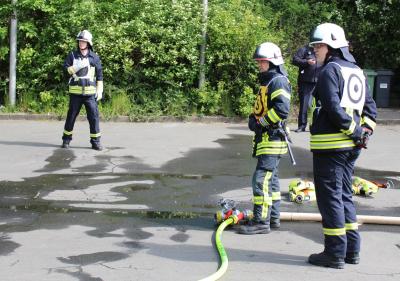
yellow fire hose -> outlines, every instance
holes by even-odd
[[[212,281],[217,280],[222,277],[222,276],[226,271],[228,267],[228,258],[226,252],[222,243],[221,240],[222,233],[225,228],[229,225],[233,223],[234,223],[234,218],[231,217],[221,223],[216,232],[215,236],[215,240],[216,246],[220,256],[221,262],[221,264],[218,270],[213,274],[203,279],[199,280],[200,281]]]
[[[213,274],[198,281],[213,281],[217,280],[222,277],[227,270],[228,266],[228,258],[225,250],[221,240],[222,233],[225,228],[231,224],[236,222],[233,217],[229,217],[229,218],[221,223],[216,232],[215,236],[215,240],[216,246],[220,256],[221,264],[218,270]],[[390,225],[400,225],[400,217],[369,216],[365,215],[358,215],[357,219],[359,223],[371,224]],[[321,221],[322,219],[320,214],[314,213],[300,213],[280,212],[280,219],[283,221]]]

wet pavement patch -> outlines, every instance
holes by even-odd
[[[127,241],[122,243],[123,246],[128,248],[131,249],[136,249],[141,250],[139,249],[143,249],[147,248],[143,245],[143,243],[135,241]]]
[[[187,241],[190,237],[190,236],[184,233],[178,233],[173,235],[169,238],[172,240],[176,242],[182,242],[182,243]]]
[[[70,264],[81,265],[86,265],[98,263],[103,262],[110,262],[120,260],[129,257],[129,255],[124,253],[114,252],[97,252],[95,253],[78,255],[76,256],[70,256],[65,258],[63,257],[57,257],[58,260],[64,263]]]
[[[5,256],[9,254],[14,251],[14,250],[20,246],[20,244],[13,242],[6,234],[2,234],[1,236],[0,234],[0,256]]]
[[[178,220],[191,219],[206,215],[211,218],[218,208],[219,194],[251,186],[251,176],[257,161],[250,156],[250,137],[242,135],[231,135],[227,138],[216,140],[220,147],[216,148],[192,149],[179,158],[172,160],[157,168],[143,164],[140,159],[130,155],[120,156],[112,156],[105,153],[92,156],[96,164],[78,166],[83,161],[76,161],[79,150],[55,149],[52,155],[46,159],[47,164],[36,172],[44,174],[19,181],[0,181],[0,209],[16,211],[26,211],[37,214],[82,213],[86,212],[93,214],[100,212],[107,214],[136,214],[147,219]],[[302,159],[302,165],[293,167],[288,159],[282,159],[280,166],[280,179],[288,179],[299,177],[312,177],[312,155],[308,150],[294,147],[295,154]],[[391,180],[394,184],[394,189],[400,190],[400,173],[356,168],[355,174],[368,180],[385,181]],[[361,199],[357,204],[361,211],[370,214],[378,211],[387,215],[397,214],[399,210],[391,206],[378,208],[368,200]],[[289,202],[283,191],[282,211],[317,212],[316,204],[297,205]],[[250,205],[251,191],[248,193],[247,201],[238,203]],[[115,235],[106,232],[92,235]],[[172,239],[184,240],[184,236],[177,236]]]

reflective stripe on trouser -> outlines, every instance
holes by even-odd
[[[280,195],[280,191],[277,168],[281,157],[278,155],[261,155],[256,158],[258,159],[257,166],[252,179],[253,196],[254,206],[253,213],[254,211],[254,220],[259,221],[263,221],[268,224],[271,218],[279,219]]]
[[[315,187],[318,206],[322,217],[323,232],[325,237],[325,252],[337,257],[345,257],[346,252],[360,252],[360,236],[358,231],[358,227],[355,206],[352,197],[352,183],[351,179],[353,172],[355,162],[359,155],[361,149],[355,149],[351,151],[328,153],[313,153],[313,167]]]
[[[70,95],[69,107],[65,124],[62,140],[71,140],[72,136],[73,128],[77,117],[81,109],[82,105],[84,105],[87,113],[87,118],[89,122],[90,128],[90,139],[91,143],[99,143],[101,134],[100,135],[99,122],[99,116],[97,103],[94,95],[87,96],[83,95]]]

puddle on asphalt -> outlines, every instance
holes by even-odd
[[[92,160],[95,164],[72,168],[72,164],[76,159],[75,150],[55,149],[52,155],[46,159],[47,164],[41,169],[35,172],[46,173],[36,177],[26,178],[23,182],[0,181],[0,208],[15,210],[28,210],[40,213],[64,213],[73,211],[82,212],[94,212],[99,211],[116,213],[118,210],[109,210],[113,206],[142,206],[140,210],[119,210],[122,213],[127,212],[145,213],[148,218],[192,218],[199,214],[207,214],[212,213],[219,208],[216,203],[220,198],[214,195],[250,186],[251,176],[257,161],[250,157],[250,140],[248,136],[240,135],[231,135],[231,137],[215,141],[221,145],[220,148],[194,149],[186,153],[184,157],[171,160],[157,169],[144,164],[137,158],[133,156],[113,156],[105,154],[95,155]],[[312,155],[307,150],[294,147],[294,152],[297,157],[298,165],[293,167],[286,156],[280,161],[280,179],[289,179],[299,177],[312,178]],[[373,180],[381,182],[392,181],[395,189],[400,189],[400,173],[356,168],[355,174],[368,180]],[[122,172],[116,173],[112,172],[116,168]],[[123,148],[116,147],[109,150]]]

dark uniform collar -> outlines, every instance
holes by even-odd
[[[258,76],[259,81],[261,84],[267,81],[268,81],[278,74],[279,74],[283,75],[287,77],[287,73],[283,65],[278,65],[280,66],[274,66],[268,70],[269,71],[259,73]]]
[[[271,68],[267,71],[259,73],[258,76],[259,82],[262,84],[268,81],[274,76],[278,73],[276,68],[274,67],[275,68]]]
[[[356,61],[352,54],[349,51],[348,47],[341,47],[343,48],[336,49],[332,56],[327,59],[325,64],[332,61],[339,60],[344,60],[354,64],[356,63]]]

